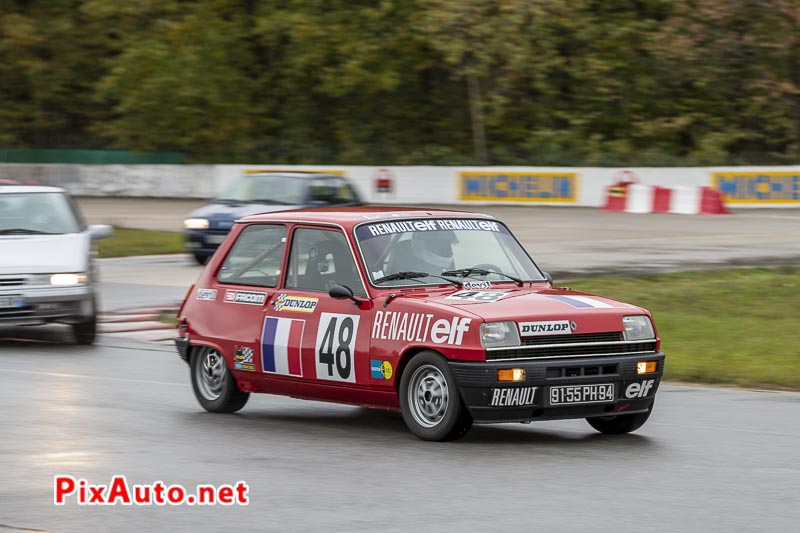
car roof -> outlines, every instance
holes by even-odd
[[[346,176],[321,172],[311,172],[289,171],[274,171],[264,170],[262,171],[249,171],[242,175],[246,177],[277,176],[285,177],[289,177],[305,179],[334,178],[347,179]]]
[[[306,208],[251,215],[236,221],[241,223],[258,222],[299,222],[326,223],[338,225],[348,228],[364,222],[414,218],[476,218],[495,219],[491,215],[462,211],[413,207],[367,205],[363,206]]]
[[[67,191],[63,188],[50,186],[32,185],[0,185],[0,194],[9,193],[45,193],[49,192],[64,193]]]

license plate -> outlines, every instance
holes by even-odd
[[[11,295],[7,296],[0,296],[0,308],[9,308],[24,307],[24,300],[21,296],[15,295]]]
[[[225,240],[227,236],[225,235],[209,235],[205,237],[205,241],[209,244],[221,244]]]
[[[614,384],[598,384],[571,386],[565,386],[551,387],[549,393],[550,405],[577,404],[611,402],[615,399],[614,390]]]

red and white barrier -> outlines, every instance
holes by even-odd
[[[709,187],[700,187],[678,186],[669,188],[665,187],[644,185],[636,183],[622,183],[607,188],[606,202],[602,209],[606,211],[636,213],[705,214],[725,214],[730,212],[725,208],[720,192]]]

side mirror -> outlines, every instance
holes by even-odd
[[[546,279],[550,284],[550,285],[554,285],[554,281],[552,276],[547,272],[543,272],[544,275]]]
[[[98,240],[110,237],[113,233],[112,227],[108,225],[89,225],[88,230],[91,240]]]
[[[353,290],[349,287],[345,285],[341,285],[337,284],[332,286],[329,290],[329,296],[334,299],[349,299],[353,301],[355,305],[359,305],[362,301],[354,296]]]

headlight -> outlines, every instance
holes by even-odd
[[[642,315],[636,315],[634,316],[624,316],[622,320],[624,331],[624,339],[629,341],[644,340],[649,340],[655,338],[654,330],[651,322],[648,316]]]
[[[54,274],[50,276],[50,285],[63,286],[83,284],[89,280],[88,275],[84,273],[62,273],[58,274]]]
[[[481,324],[481,337],[482,343],[485,348],[495,348],[516,346],[520,346],[520,340],[518,330],[516,323],[512,321],[506,322],[493,322]]]
[[[206,229],[209,227],[209,223],[208,219],[198,218],[190,218],[184,220],[184,225],[186,229]]]

